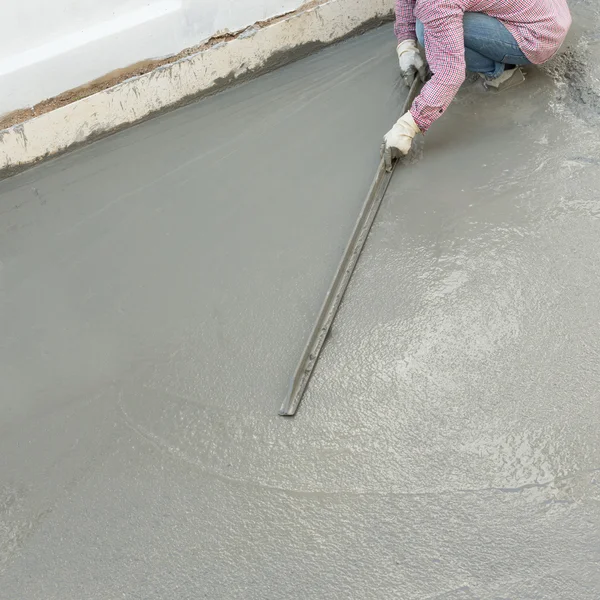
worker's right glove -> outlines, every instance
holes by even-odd
[[[422,57],[415,40],[409,39],[402,42],[398,45],[397,50],[401,74],[407,86],[411,87],[418,74],[421,81],[425,82],[427,75],[427,67],[426,63]]]
[[[421,132],[410,112],[408,112],[400,118],[394,126],[384,137],[384,141],[381,150],[382,156],[385,160],[386,169],[391,172],[394,160],[400,157],[400,155],[406,155],[410,151],[414,137]]]

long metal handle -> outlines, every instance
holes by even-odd
[[[280,410],[279,415],[290,417],[295,415],[308,385],[355,269],[392,177],[396,162],[394,162],[390,171],[386,170],[385,160],[382,158],[375,178],[362,208],[351,237],[322,307],[316,324],[306,346],[291,384],[288,395]],[[411,88],[404,106],[403,114],[408,110],[421,88],[421,81],[416,79]]]

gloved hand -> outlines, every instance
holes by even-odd
[[[407,86],[411,87],[417,75],[420,77],[421,81],[425,82],[427,74],[427,67],[426,63],[423,59],[415,41],[411,39],[402,42],[398,45],[397,50],[401,74]]]
[[[382,147],[382,155],[385,160],[387,171],[392,169],[393,160],[401,155],[407,155],[412,145],[413,140],[416,134],[421,132],[410,112],[408,112],[400,118],[394,126],[384,137],[384,141]]]

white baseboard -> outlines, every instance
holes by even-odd
[[[304,55],[320,46],[333,43],[392,14],[392,0],[330,0],[313,8],[296,13],[265,27],[246,31],[243,35],[147,73],[7,129],[0,131],[0,177],[8,176],[25,167],[140,121],[158,112],[211,92]]]

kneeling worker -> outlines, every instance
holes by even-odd
[[[444,113],[464,82],[466,70],[478,73],[487,89],[502,91],[523,82],[525,77],[519,66],[545,63],[559,50],[571,25],[571,16],[566,0],[396,0],[396,20],[395,31],[399,44],[397,49],[402,77],[409,87],[417,76],[426,81],[427,66],[417,46],[417,39],[424,48],[431,76],[407,113],[403,115],[383,140],[387,158],[408,154],[416,134],[426,132],[434,121]]]

